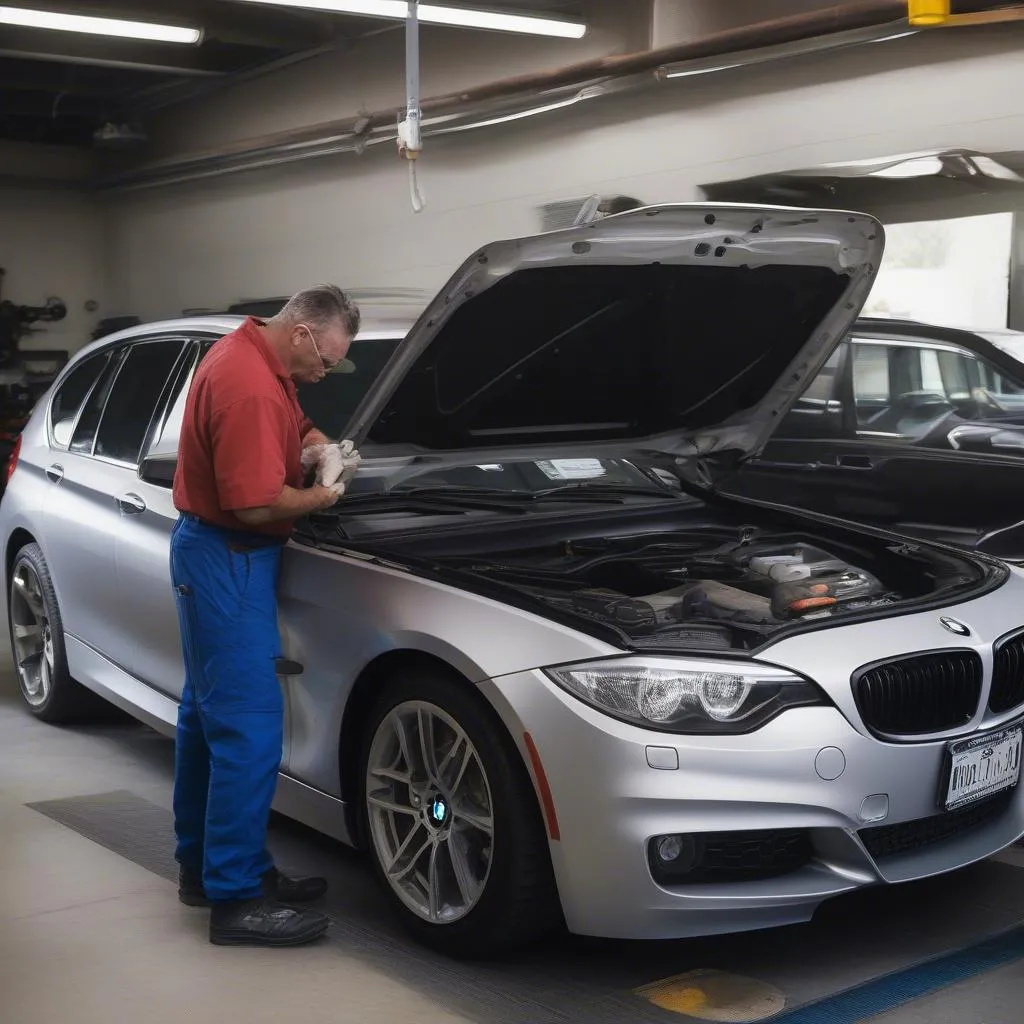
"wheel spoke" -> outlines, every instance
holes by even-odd
[[[442,784],[448,784],[452,793],[457,789],[468,763],[472,757],[472,751],[464,734],[459,733],[438,768],[438,781]],[[458,757],[460,750],[463,752],[461,765],[458,770],[454,781],[449,784],[447,778],[447,773]]]
[[[392,799],[387,798],[374,795],[369,795],[367,798],[369,804],[383,811],[414,817],[418,817],[418,812],[412,808],[401,804]]]
[[[410,831],[385,869],[386,874],[395,881],[401,881],[413,870],[424,852],[431,843],[431,838],[425,831],[422,825],[416,824]],[[408,857],[404,865],[399,870],[399,864],[406,856],[416,837],[421,834],[423,835],[423,841],[412,856]]]
[[[436,753],[434,745],[433,726],[434,718],[425,708],[419,708],[417,714],[418,728],[423,767],[427,779],[436,782],[440,781],[436,761]]]
[[[457,833],[453,833],[446,844],[446,848],[451,865],[453,874],[464,905],[468,908],[473,906],[480,893],[480,884],[474,877],[468,861],[468,853],[464,838]]]
[[[409,785],[411,781],[411,775],[407,772],[401,772],[391,768],[374,768],[369,772],[376,778],[406,785]]]
[[[440,914],[441,904],[439,860],[439,844],[435,844],[431,850],[428,873],[429,914],[431,921],[438,921]]]
[[[461,785],[466,772],[473,759],[473,750],[467,743],[465,752],[455,780],[452,784],[452,792],[456,793]]]
[[[491,815],[466,805],[460,805],[452,809],[456,822],[463,826],[467,826],[489,836],[493,836],[493,819]]]
[[[402,757],[405,762],[407,770],[411,775],[415,774],[417,763],[412,756],[412,747],[405,723],[400,713],[396,710],[391,713],[390,719],[395,736],[399,744]]]
[[[42,643],[42,626],[37,623],[30,625],[14,625],[13,634],[15,639],[39,639]]]

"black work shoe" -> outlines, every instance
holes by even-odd
[[[326,916],[315,911],[298,909],[265,898],[245,901],[216,902],[212,905],[209,935],[211,944],[237,946],[294,946],[310,942],[322,936],[328,929],[330,922]]]
[[[271,868],[262,878],[263,896],[279,899],[283,903],[305,903],[312,902],[320,898],[326,893],[328,886],[326,879],[318,877],[289,878],[275,868]],[[206,895],[202,883],[201,875],[181,866],[179,873],[179,900],[186,905],[194,907],[209,907],[213,905]]]
[[[263,877],[263,886],[265,894],[278,900],[283,903],[308,903],[319,899],[326,894],[328,887],[327,879],[320,877],[311,877],[289,878],[275,868],[271,868]]]

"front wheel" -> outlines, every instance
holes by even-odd
[[[547,840],[530,779],[510,738],[468,684],[435,672],[419,672],[414,677],[385,685],[371,715],[362,758],[362,818],[376,872],[406,924],[420,942],[446,954],[462,957],[490,956],[533,939],[557,924],[559,914]]]

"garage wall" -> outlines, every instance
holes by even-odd
[[[0,148],[0,266],[7,270],[2,296],[18,304],[42,305],[50,295],[60,297],[68,307],[68,318],[58,323],[38,326],[46,330],[22,342],[25,348],[77,350],[87,339],[106,308],[106,240],[100,204],[74,187],[91,169],[90,155],[65,148],[4,144]],[[96,313],[88,313],[83,306],[91,299],[101,304]]]
[[[1024,117],[1017,98],[1024,92],[1023,35],[1002,30],[945,31],[792,62],[649,86],[644,92],[428,143],[420,168],[429,206],[421,216],[411,214],[404,166],[389,147],[279,169],[117,197],[111,208],[113,285],[121,311],[151,317],[263,294],[281,294],[326,277],[350,286],[438,286],[469,251],[490,239],[537,230],[540,204],[595,192],[632,194],[648,202],[700,199],[700,184],[797,167],[947,146],[962,146],[997,152],[1024,135]],[[176,145],[213,139],[221,129],[237,138],[301,122],[292,98],[283,75],[252,86],[201,112],[178,111],[165,129]],[[305,123],[350,113],[354,97],[323,82]],[[445,91],[466,72],[446,71],[436,58],[423,95]],[[465,59],[479,62],[495,37],[480,37]],[[520,70],[507,63],[488,65],[494,77]]]

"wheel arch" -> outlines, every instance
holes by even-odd
[[[19,527],[12,532],[8,539],[4,556],[4,571],[3,582],[5,599],[10,583],[11,575],[17,555],[24,547],[37,542],[36,538],[26,529]]]
[[[465,685],[467,692],[475,693],[476,699],[497,726],[507,737],[530,787],[537,814],[542,817],[543,810],[530,767],[524,758],[522,746],[511,732],[505,719],[477,685],[448,661],[438,655],[415,649],[396,649],[379,655],[367,664],[357,678],[345,703],[338,751],[341,792],[348,820],[349,834],[356,845],[362,849],[366,842],[361,823],[358,788],[360,773],[359,761],[363,735],[378,687],[399,674],[425,669],[442,672]]]

